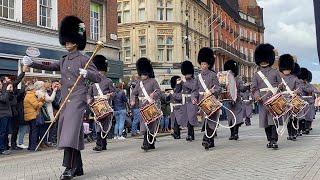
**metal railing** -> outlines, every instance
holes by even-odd
[[[239,57],[244,60],[248,61],[250,60],[246,58],[249,58],[244,54],[239,51],[226,43],[221,40],[216,39],[215,41],[214,39],[214,47],[218,47],[223,49]]]

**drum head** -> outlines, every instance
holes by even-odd
[[[233,101],[236,101],[237,99],[237,87],[236,80],[234,76],[231,71],[228,71],[227,78],[227,89]]]

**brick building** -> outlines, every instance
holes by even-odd
[[[74,15],[79,17],[85,22],[87,35],[87,45],[84,53],[91,55],[92,51],[95,47],[94,43],[99,40],[104,41],[105,48],[101,49],[98,53],[106,56],[108,60],[110,69],[108,76],[112,78],[116,81],[122,76],[122,62],[119,61],[119,44],[117,38],[117,14],[116,10],[117,4],[115,0],[2,0],[0,6],[0,74],[15,75],[20,71],[19,61],[25,54],[27,47],[34,47],[39,49],[41,55],[35,60],[40,60],[57,61],[62,56],[67,53],[64,47],[59,44],[58,33],[59,22],[67,15]],[[60,77],[59,72],[51,72],[35,70],[31,69],[27,76],[58,78]]]

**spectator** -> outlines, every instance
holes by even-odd
[[[1,81],[0,84],[0,155],[8,155],[11,153],[9,149],[7,148],[8,142],[9,122],[12,117],[12,111],[10,102],[13,98],[13,88],[12,84],[8,84],[6,87],[6,88],[5,92],[2,87],[3,85]]]
[[[116,90],[113,95],[113,104],[114,114],[116,122],[114,129],[114,133],[115,139],[124,139],[126,138],[122,136],[123,128],[124,130],[124,125],[126,118],[126,110],[127,98],[124,92],[123,91],[123,85],[122,83],[118,83],[116,86]]]
[[[164,94],[163,93],[160,99],[161,103],[161,109],[163,113],[163,116],[161,117],[160,126],[159,132],[161,133],[162,132],[170,132],[169,127],[169,117],[171,112],[170,107],[170,101],[168,101],[169,91],[170,90],[166,90]]]
[[[52,101],[53,113],[54,116],[59,109],[61,100],[61,85],[59,81],[57,80],[53,80],[55,81],[52,81],[51,91],[47,93],[50,97],[55,88],[57,88],[56,95],[53,102]],[[57,142],[57,131],[58,127],[59,117],[57,117],[54,123],[51,128],[49,133],[49,137],[48,141],[49,145],[51,145],[55,146]]]
[[[139,105],[139,101],[138,97],[135,97],[135,105],[131,107],[131,108],[133,119],[131,130],[131,136],[138,136],[139,134],[137,132],[138,127],[140,120]],[[131,95],[131,93],[135,87],[139,82],[137,80],[135,75],[132,75],[132,79],[131,80],[128,84],[130,88],[130,90],[128,94]]]
[[[45,97],[43,97],[38,100],[38,99],[35,93],[35,87],[34,85],[30,85],[25,89],[27,90],[26,95],[24,101],[24,118],[27,123],[28,121],[29,129],[30,127],[29,136],[29,145],[28,150],[35,150],[37,145],[37,142],[39,134],[39,128],[40,127],[36,126],[36,118],[39,113],[38,113],[43,105],[45,100]]]
[[[17,90],[17,107],[19,123],[18,140],[17,148],[18,147],[23,149],[27,149],[29,147],[23,144],[25,143],[23,142],[25,134],[27,133],[29,127],[27,122],[25,121],[24,120],[24,109],[23,105],[24,101],[25,93],[26,86],[31,82],[27,82],[26,85],[22,85],[22,88],[19,90]]]

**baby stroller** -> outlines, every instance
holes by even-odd
[[[93,142],[94,140],[93,136],[92,129],[89,128],[89,123],[83,122],[84,136],[85,140],[86,138],[88,142]]]
[[[131,132],[132,119],[133,117],[131,111],[128,111],[126,115],[126,118],[123,131],[122,134],[123,137],[127,137],[127,134]]]

